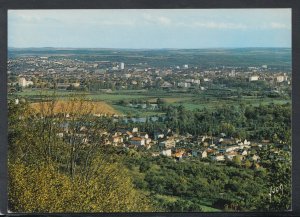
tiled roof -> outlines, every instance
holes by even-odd
[[[130,141],[141,141],[143,139],[139,137],[134,137],[130,139],[132,140]]]

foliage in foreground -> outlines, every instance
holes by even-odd
[[[54,118],[43,115],[42,118],[34,116],[26,104],[17,106],[9,103],[9,139],[10,143],[9,150],[9,209],[14,212],[115,212],[148,211],[152,210],[151,204],[143,193],[135,189],[127,170],[121,163],[120,159],[106,156],[97,148],[102,138],[95,137],[96,142],[91,141],[89,147],[84,143],[81,138],[77,138],[78,133],[77,126],[69,128],[75,132],[69,135],[69,141],[73,141],[73,143],[61,139],[57,136],[58,130],[53,123]],[[74,118],[74,123],[78,122],[80,118]]]
[[[164,157],[150,158],[146,153],[130,149],[127,154],[122,150],[109,151],[109,147],[101,148],[102,137],[99,132],[114,128],[112,121],[106,118],[97,118],[97,121],[89,116],[76,116],[66,119],[53,113],[51,108],[55,108],[55,101],[39,114],[32,113],[26,104],[16,105],[9,103],[9,155],[10,189],[9,194],[10,210],[17,212],[115,212],[138,211],[150,211],[154,209],[151,204],[155,204],[155,210],[164,211],[202,211],[203,201],[210,201],[209,206],[228,211],[282,211],[290,209],[291,199],[291,161],[289,152],[284,151],[272,145],[259,152],[262,168],[256,169],[250,168],[250,165],[243,167],[237,163],[233,166],[221,166],[208,162],[204,163],[196,159],[189,161],[175,162],[171,159]],[[276,143],[280,140],[287,141],[287,147],[290,147],[290,120],[289,105],[274,106],[246,107],[245,111],[250,127],[254,126],[256,136],[260,128],[268,130],[261,135]],[[178,120],[169,120],[168,124],[181,123],[177,126],[180,132],[190,128],[183,123],[194,123],[179,117],[190,117],[180,107],[173,111],[178,110],[180,115],[169,115]],[[235,114],[222,117],[226,112],[220,110],[220,120],[225,118],[225,122],[237,127],[241,123]],[[66,121],[70,124],[66,140],[57,136]],[[274,188],[283,185],[283,194],[273,194],[270,201],[269,197],[270,187]],[[89,144],[85,143],[80,136],[84,132],[88,134]],[[205,119],[199,114],[199,123],[205,123]],[[84,108],[84,100],[77,110],[89,109]],[[225,128],[229,129],[229,124],[219,124]],[[265,128],[266,123],[273,128]],[[82,124],[86,125],[82,132]],[[269,118],[261,121],[264,116]],[[141,192],[147,192],[147,196]],[[276,134],[274,138],[269,137]],[[191,129],[196,129],[194,125]]]
[[[10,207],[13,211],[20,212],[116,212],[143,211],[151,209],[147,205],[147,201],[144,201],[139,192],[134,189],[131,181],[118,165],[105,166],[101,166],[94,171],[94,176],[87,178],[80,176],[76,176],[73,180],[65,174],[59,171],[56,165],[52,164],[44,164],[37,166],[27,166],[19,162],[9,164],[10,178],[10,189],[9,193],[10,203]]]

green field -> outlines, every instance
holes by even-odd
[[[201,201],[200,207],[201,207],[203,212],[221,212],[222,210],[211,207],[211,202],[207,201]],[[176,200],[180,199],[179,197],[175,196],[165,195],[157,194],[156,193],[155,198],[168,202],[173,202],[171,203],[178,201]]]
[[[263,98],[244,96],[238,100],[233,97],[223,98],[225,97],[217,97],[209,93],[203,92],[199,94],[195,94],[170,91],[140,90],[128,90],[112,91],[111,93],[101,92],[82,92],[76,91],[56,90],[58,91],[50,90],[42,91],[38,90],[26,89],[22,92],[15,93],[21,97],[27,98],[31,101],[37,101],[44,100],[48,96],[55,95],[59,99],[63,100],[75,95],[81,95],[90,100],[95,101],[104,101],[112,106],[122,114],[140,116],[148,116],[161,114],[161,112],[135,108],[119,105],[120,100],[124,100],[129,101],[135,99],[139,99],[150,102],[155,103],[158,98],[162,98],[167,105],[177,105],[175,106],[183,105],[187,110],[204,109],[204,108],[211,110],[216,108],[223,104],[230,105],[237,105],[241,102],[255,106],[268,104],[272,103],[277,104],[284,104],[292,101],[291,100],[278,98],[271,98],[267,97]]]

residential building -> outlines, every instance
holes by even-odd
[[[113,144],[116,144],[123,143],[123,137],[119,136],[113,136],[112,139]]]
[[[164,140],[163,140],[159,142],[159,146],[166,148],[170,148],[175,147],[176,143],[174,138],[172,137],[169,138]]]
[[[255,81],[259,80],[259,76],[255,75],[254,76],[250,76],[249,79],[249,81]]]
[[[161,153],[161,155],[170,157],[172,154],[171,149],[166,149],[168,150],[163,150]]]
[[[140,137],[133,137],[130,139],[130,143],[131,145],[140,146],[144,146],[145,144],[145,139]]]
[[[201,158],[207,158],[207,152],[205,151],[204,150],[201,154]]]
[[[224,155],[220,154],[216,154],[218,155],[213,155],[211,156],[212,160],[217,161],[225,161],[225,159]]]
[[[34,84],[33,83],[32,81],[27,81],[24,77],[20,77],[18,80],[18,82],[19,86],[23,87],[27,87]]]

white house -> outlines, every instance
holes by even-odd
[[[159,142],[159,146],[167,148],[170,148],[175,147],[176,143],[174,138],[170,138],[166,139],[162,141]]]
[[[178,85],[178,87],[182,87],[187,88],[191,87],[191,84],[186,82],[179,82]]]
[[[141,138],[148,139],[149,137],[149,135],[147,133],[143,132],[141,132],[140,135]]]
[[[145,144],[150,144],[152,140],[150,139],[152,138],[148,138],[146,139],[145,140]]]
[[[249,79],[249,81],[255,81],[259,80],[259,76],[255,75],[254,76],[250,76]]]
[[[154,152],[150,155],[154,157],[160,156],[159,155],[159,153],[155,152]]]
[[[236,152],[232,152],[225,154],[225,158],[228,160],[232,161],[233,159],[237,154]]]
[[[246,156],[248,154],[247,150],[243,150],[243,153],[242,151],[241,155]]]
[[[132,130],[132,133],[137,133],[138,132],[138,128],[136,127],[135,126]]]
[[[284,81],[285,81],[285,76],[281,75],[279,76],[277,76],[276,79],[277,82],[280,83]]]
[[[205,151],[204,150],[201,154],[202,159],[203,158],[206,158],[207,156],[207,152]]]
[[[236,150],[240,148],[240,146],[231,146],[226,148],[226,152],[230,152]]]
[[[161,153],[162,155],[167,156],[171,156],[172,154],[171,149],[166,149],[168,150],[163,150]]]
[[[245,139],[243,143],[245,145],[250,145],[251,143],[252,142],[248,141]]]
[[[174,86],[170,83],[165,81],[161,86],[163,88],[170,88]]]
[[[19,86],[24,87],[26,87],[34,84],[33,83],[32,81],[27,81],[24,77],[20,77],[18,80],[18,82]]]
[[[250,158],[254,161],[257,161],[261,158],[257,155],[254,155]]]
[[[224,155],[212,155],[212,160],[217,161],[225,161],[225,159]]]
[[[112,141],[114,144],[123,143],[123,138],[120,136],[117,135],[112,137]]]

